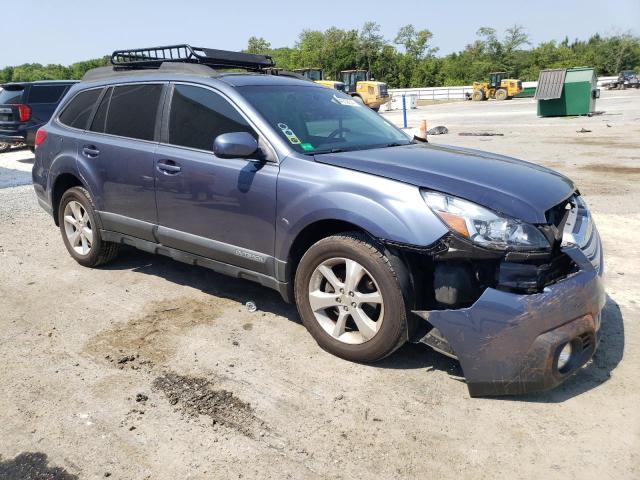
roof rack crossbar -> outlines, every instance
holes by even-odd
[[[212,68],[243,69],[253,71],[258,71],[268,68],[272,68],[275,64],[272,58],[267,55],[259,55],[197,47],[193,47],[187,44],[174,45],[122,50],[117,50],[112,53],[111,62],[117,69],[134,69],[159,68],[162,63],[167,62],[193,63],[206,65]]]

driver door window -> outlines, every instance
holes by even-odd
[[[213,151],[213,140],[221,134],[235,132],[248,132],[257,137],[254,131],[241,115],[231,106],[227,100],[210,90],[190,85],[175,85],[169,115],[169,123],[168,140],[170,144],[208,151]]]

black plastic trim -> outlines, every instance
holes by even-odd
[[[249,280],[279,292],[285,301],[292,302],[287,283],[279,281],[272,276],[245,268],[229,264],[184,251],[154,242],[144,240],[136,237],[107,230],[100,230],[103,240],[120,244],[132,246],[140,250],[150,253],[164,255],[180,262],[204,267],[225,275],[237,278]]]

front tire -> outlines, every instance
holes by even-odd
[[[472,94],[471,99],[474,101],[483,101],[485,98],[484,92],[481,90],[474,90]]]
[[[297,270],[295,280],[295,297],[299,313],[305,326],[321,348],[339,357],[355,362],[373,362],[388,356],[403,344],[407,337],[407,322],[405,302],[400,282],[392,264],[382,248],[361,233],[351,232],[331,236],[317,242],[303,255]]]
[[[3,153],[9,151],[11,147],[11,144],[2,142],[0,142],[0,153]]]
[[[58,211],[59,224],[64,244],[72,257],[80,264],[87,267],[95,267],[113,260],[119,251],[119,245],[111,242],[106,242],[101,238],[99,224],[93,203],[87,190],[82,187],[73,187],[66,191],[61,199]]]

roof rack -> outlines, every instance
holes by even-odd
[[[159,68],[164,62],[188,63],[203,64],[212,68],[241,69],[252,71],[260,71],[273,68],[275,64],[271,56],[252,54],[198,47],[193,47],[187,44],[179,44],[177,45],[121,50],[114,51],[111,57],[111,62],[117,70]]]

